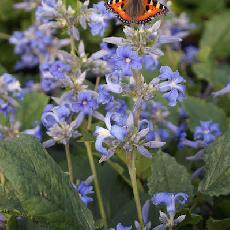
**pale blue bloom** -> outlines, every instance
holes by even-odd
[[[96,129],[95,134],[97,138],[95,145],[96,150],[102,154],[102,158],[101,158],[100,162],[104,161],[110,158],[115,152],[117,147],[122,147],[125,151],[127,153],[134,151],[135,148],[141,154],[146,157],[151,158],[152,156],[148,149],[153,149],[162,147],[166,143],[158,141],[146,141],[145,138],[149,131],[149,122],[144,120],[140,121],[138,131],[135,131],[134,126],[134,119],[132,111],[128,115],[108,112],[106,115],[105,120],[106,128],[98,127],[97,125]],[[146,123],[146,128],[141,128],[143,123]]]
[[[94,4],[93,5],[93,9],[95,9],[95,12],[92,12],[90,16],[90,21],[89,26],[91,30],[92,35],[96,35],[103,36],[106,29],[109,25],[109,22],[113,17],[107,10],[103,1],[98,2],[100,3]]]
[[[75,185],[73,185],[76,192],[78,192],[79,195],[82,201],[88,206],[89,203],[93,202],[93,198],[88,195],[94,194],[93,187],[91,184],[93,180],[93,177],[91,176],[89,177],[84,181],[82,181]]]
[[[178,71],[174,72],[172,71],[170,67],[166,66],[162,66],[160,70],[161,74],[158,77],[158,78],[153,79],[152,83],[158,88],[160,92],[164,93],[163,95],[165,99],[169,102],[169,106],[175,106],[177,101],[183,101],[185,97],[185,86],[182,84],[186,82],[183,77],[181,77]]]
[[[116,51],[116,54],[114,58],[114,63],[117,69],[118,69],[122,70],[122,74],[123,74],[126,76],[132,76],[132,70],[138,70],[142,68],[142,62],[140,57],[139,57],[137,52],[132,50],[132,48],[128,46],[124,47],[118,47]]]
[[[178,217],[175,220],[176,210],[176,203],[183,205],[188,201],[189,196],[185,193],[172,193],[164,192],[160,192],[155,194],[154,194],[152,198],[152,201],[154,205],[164,205],[166,206],[167,214],[161,211],[160,210],[160,215],[159,219],[161,222],[162,223],[153,229],[156,230],[166,230],[167,227],[171,228],[181,222],[185,219],[186,215],[182,215]]]
[[[201,121],[200,124],[200,126],[195,127],[194,139],[197,141],[200,141],[206,145],[207,145],[213,142],[217,137],[221,135],[220,129],[218,124],[211,121]]]
[[[132,226],[127,227],[123,225],[120,223],[118,223],[116,227],[117,228],[111,228],[108,230],[132,230]]]

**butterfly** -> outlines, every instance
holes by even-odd
[[[165,14],[168,12],[168,8],[160,3],[159,1],[155,0],[108,0],[107,4],[106,2],[106,7],[117,15],[120,20],[125,24],[144,24],[148,22],[153,18],[160,15]]]

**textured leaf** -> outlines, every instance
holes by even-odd
[[[33,217],[38,217],[45,220],[56,229],[65,229],[68,225],[68,229],[93,229],[93,219],[88,209],[87,209],[73,189],[71,184],[67,176],[47,153],[36,139],[30,136],[23,135],[21,137],[0,143],[0,169],[6,179],[10,184],[26,215]]]
[[[211,219],[208,220],[207,229],[210,230],[229,230],[230,224],[230,218],[221,220],[215,220],[211,218]]]
[[[49,99],[46,95],[39,93],[34,93],[27,94],[21,104],[21,106],[17,111],[16,116],[17,120],[21,122],[22,126],[23,129],[32,128],[34,124],[35,121],[39,121],[41,119],[41,115],[45,106],[47,105]]]
[[[211,120],[214,122],[218,123],[222,129],[222,130],[226,129],[228,122],[225,112],[220,108],[211,103],[207,102],[204,101],[198,98],[193,97],[189,97],[184,101],[184,105],[185,109],[189,116],[189,120],[188,122],[190,129],[192,129],[196,126],[199,125],[200,121],[207,121]]]
[[[208,146],[208,147],[205,151],[205,177],[201,182],[199,186],[199,191],[207,194],[213,196],[225,195],[230,193],[230,156],[229,152],[230,148],[230,128],[222,137],[218,138],[215,142]]]
[[[230,33],[229,29],[230,25],[230,11],[225,11],[220,14],[215,16],[210,20],[206,22],[205,27],[204,33],[200,42],[200,50],[198,55],[201,62],[194,65],[193,69],[196,74],[198,78],[207,80],[210,84],[216,88],[222,87],[226,84],[228,80],[228,76],[230,69],[227,63],[223,62],[230,54],[230,49],[229,45],[230,41]]]
[[[167,153],[159,152],[157,154],[153,156],[152,163],[152,171],[148,181],[149,190],[149,194],[152,195],[153,193],[160,192],[185,192],[191,195],[193,191],[193,187],[191,183],[191,177],[187,171],[185,167],[177,163],[175,159]]]

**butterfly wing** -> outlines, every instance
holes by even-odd
[[[107,5],[106,3],[107,8],[116,14],[121,21],[125,24],[131,24],[133,23],[138,24],[142,24],[146,23],[151,20],[155,17],[164,14],[166,14],[168,11],[167,7],[161,4],[159,1],[155,0],[141,0],[145,2],[144,3],[145,8],[143,13],[137,17],[133,17],[127,13],[127,7],[131,4],[135,4],[135,0],[108,0]]]

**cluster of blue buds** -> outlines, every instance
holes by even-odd
[[[21,58],[16,65],[15,69],[32,68],[42,63],[45,60],[54,60],[56,56],[57,50],[69,43],[68,39],[64,39],[60,40],[53,38],[53,30],[48,30],[42,29],[38,26],[32,26],[23,32],[16,32],[10,37],[9,42],[15,46],[14,53],[21,56]]]

